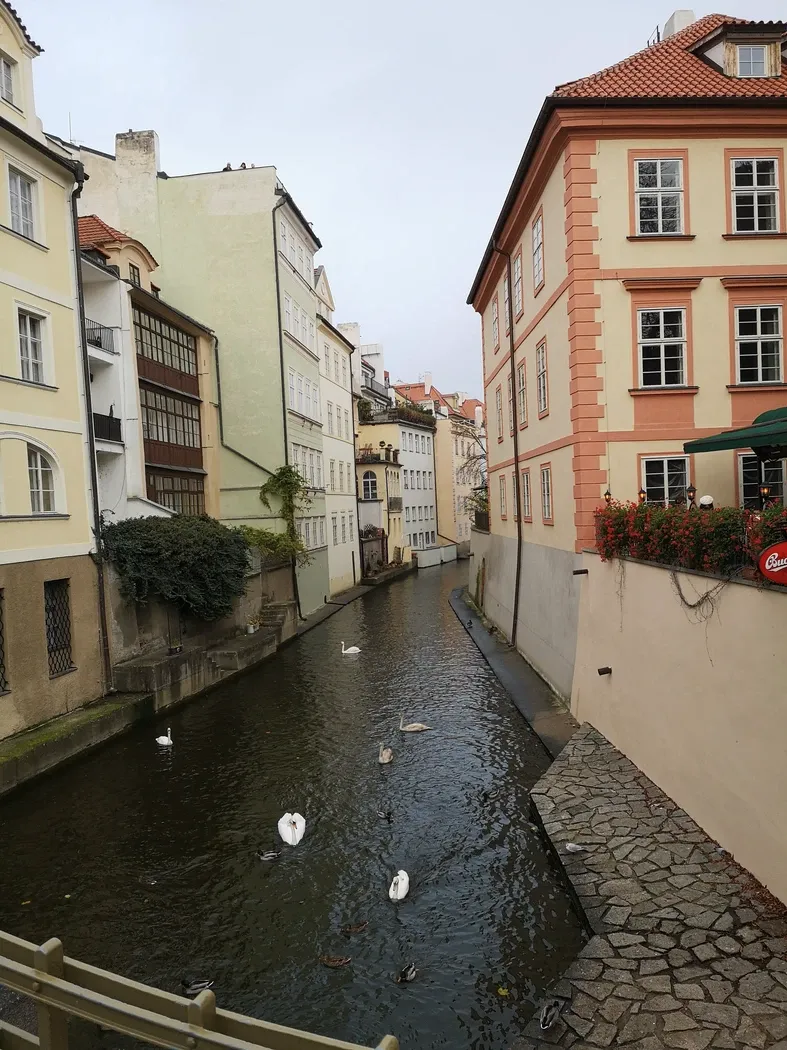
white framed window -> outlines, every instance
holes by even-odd
[[[646,458],[642,460],[642,486],[646,494],[647,502],[660,504],[665,506],[686,504],[686,492],[689,482],[688,474],[689,466],[688,457],[677,456],[660,458]]]
[[[509,316],[510,312],[509,305],[510,301],[508,276],[506,275],[504,278],[503,292],[504,304],[504,319],[505,331],[509,332]]]
[[[304,259],[303,246],[299,243],[297,248],[298,264],[298,268],[303,274],[304,266]]]
[[[288,376],[289,390],[289,406],[292,410],[296,408],[296,375],[294,370],[290,367]]]
[[[434,507],[434,505],[430,505],[430,520],[435,520]]]
[[[679,234],[683,233],[683,163],[680,158],[654,159],[635,160],[635,194],[637,235]]]
[[[543,216],[539,215],[532,224],[532,230],[533,285],[536,291],[544,284],[544,255],[543,232]]]
[[[737,377],[740,384],[755,383],[780,382],[782,374],[782,311],[780,306],[748,306],[735,308]]]
[[[328,378],[330,375],[330,350],[329,346],[326,342],[324,345],[324,364],[325,374]]]
[[[409,472],[410,476],[410,489],[414,491],[416,487],[415,482],[415,471],[411,469]]]
[[[295,302],[293,302],[292,322],[292,326],[290,330],[292,335],[299,341],[301,340],[300,315],[301,311],[299,305]]]
[[[334,369],[334,380],[338,385],[339,381],[339,355],[337,351],[334,351],[333,357]]]
[[[538,412],[540,416],[548,413],[548,389],[547,366],[547,355],[546,342],[541,342],[536,349],[536,370],[537,392],[537,402]]]
[[[501,519],[507,517],[506,479],[505,474],[501,474],[499,477],[499,490],[500,512]]]
[[[313,287],[314,278],[313,255],[307,251],[305,257],[305,266],[304,277],[310,287]]]
[[[779,232],[779,210],[778,205],[779,183],[778,163],[776,158],[736,158],[731,161],[732,199],[734,233],[760,233]]]
[[[0,53],[0,98],[9,103],[14,104],[14,69],[16,64]]]
[[[432,451],[432,441],[431,436],[427,436],[427,454],[431,455]]]
[[[280,223],[280,229],[279,246],[281,251],[286,257],[287,253],[287,226],[286,222],[282,220]]]
[[[738,455],[741,502],[744,507],[755,510],[759,510],[761,505],[760,494],[760,484],[764,483],[770,486],[769,502],[780,504],[784,505],[785,487],[785,468],[787,464],[785,460],[766,463],[761,466],[760,462],[756,455],[749,454]]]
[[[308,455],[308,463],[309,467],[308,472],[308,480],[311,487],[314,488],[316,480],[315,463],[315,458],[314,453],[310,451]]]
[[[405,506],[405,519],[406,523],[410,523],[410,510],[409,506]]]
[[[737,76],[755,78],[768,76],[768,56],[767,45],[737,45]]]
[[[421,505],[417,509],[418,517],[418,521],[423,521],[423,509]]]
[[[299,540],[303,541],[303,521],[300,519],[296,519],[296,529]]]
[[[325,546],[325,524],[326,520],[324,516],[319,517],[319,540],[320,546]]]
[[[316,485],[319,490],[323,487],[323,458],[321,453],[316,453]]]
[[[315,327],[313,322],[309,319],[308,328],[308,345],[310,350],[314,351],[315,347]]]
[[[330,401],[327,404],[327,430],[329,435],[333,435],[334,431],[333,405]],[[337,409],[337,415],[338,413],[338,407]]]
[[[408,435],[408,443],[409,451],[413,451],[414,447],[413,438],[413,434],[411,431]]]
[[[514,520],[518,520],[519,508],[519,497],[516,471],[514,471],[511,476],[512,488],[512,500],[513,516]]]
[[[494,348],[499,345],[499,314],[497,297],[494,298],[492,306],[492,335]]]
[[[522,516],[527,519],[532,517],[530,482],[530,475],[529,471],[521,471],[521,478]]]
[[[403,473],[404,483],[404,490],[409,490],[408,475],[408,471],[404,469]]]
[[[686,384],[686,315],[683,309],[638,310],[638,351],[641,387],[681,386]]]
[[[552,480],[551,471],[551,467],[547,466],[540,469],[542,512],[542,519],[545,521],[551,521],[553,517]]]
[[[424,435],[421,435],[420,441],[421,447],[421,452],[422,454],[426,454],[426,440]]]
[[[342,387],[347,388],[348,373],[347,368],[347,361],[345,357],[342,358]]]
[[[305,414],[311,418],[312,413],[312,387],[311,382],[307,377],[305,380]]]
[[[497,430],[498,440],[502,440],[503,436],[502,396],[502,389],[499,385],[496,389],[496,404],[497,426]]]
[[[354,515],[352,511],[348,515],[348,527],[350,538],[350,542],[352,542],[354,534]]]
[[[34,203],[35,185],[34,181],[15,169],[9,168],[9,180],[11,229],[20,234],[30,239],[35,239],[34,210]]]
[[[310,519],[304,519],[304,541],[307,548],[311,548],[311,524]]]
[[[297,411],[303,415],[304,410],[304,381],[302,375],[297,375]]]
[[[422,473],[419,469],[416,473],[416,477],[417,489],[421,490],[422,486]]]
[[[522,281],[522,258],[521,253],[516,256],[513,265],[514,301],[514,316],[516,317],[521,313],[523,306]]]
[[[291,332],[292,330],[292,306],[290,297],[285,294],[284,299],[284,327],[286,331]]]
[[[517,397],[518,419],[519,425],[523,426],[527,424],[526,376],[525,363],[523,362],[517,367]]]
[[[508,421],[509,431],[513,433],[514,427],[514,401],[512,377],[509,375],[507,378],[507,393],[508,415]]]
[[[331,459],[329,463],[329,483],[330,491],[335,491],[335,460]]]
[[[289,258],[292,265],[295,266],[296,256],[296,239],[294,231],[290,227],[289,234]]]
[[[428,474],[428,478],[429,484],[428,486],[430,490],[433,488],[433,472],[430,471]]]
[[[29,490],[32,514],[54,513],[56,511],[54,477],[54,471],[52,465],[46,455],[33,446],[27,445]]]
[[[345,431],[345,439],[349,441],[351,436],[350,433],[350,425],[349,410],[345,409],[344,411]]]
[[[18,310],[18,322],[20,365],[21,378],[30,382],[41,384],[45,383],[44,364],[43,335],[43,321],[40,317],[22,310]]]
[[[331,519],[332,531],[332,541],[334,546],[338,545],[338,519],[336,514],[333,514]]]
[[[345,513],[341,513],[341,539],[342,543],[347,543],[347,524],[346,517]]]
[[[339,465],[339,491],[344,493],[344,462],[340,460]]]

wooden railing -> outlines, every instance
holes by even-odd
[[[193,1000],[144,985],[65,957],[61,942],[54,938],[39,947],[17,937],[0,933],[0,983],[37,1003],[38,1037],[0,1021],[0,1050],[68,1050],[68,1018],[75,1017],[160,1047],[182,1050],[370,1050],[356,1045],[257,1020],[217,1008],[213,991],[203,991]],[[398,1050],[398,1040],[385,1035],[375,1050]]]

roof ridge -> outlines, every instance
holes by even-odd
[[[44,49],[33,40],[28,31],[20,16],[8,0],[0,0],[0,2],[8,11],[21,31],[28,44],[39,53],[43,53]]]

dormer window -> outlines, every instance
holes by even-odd
[[[738,44],[737,49],[738,77],[765,77],[769,75],[768,64],[768,48],[765,44],[753,45],[746,45]]]
[[[5,101],[14,105],[14,64],[2,54],[0,54],[0,97]]]

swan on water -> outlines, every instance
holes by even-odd
[[[389,891],[389,898],[393,901],[399,901],[404,899],[407,895],[409,891],[409,877],[406,871],[400,869],[393,879]]]
[[[418,732],[432,730],[428,725],[418,722],[409,723],[405,725],[403,721],[403,711],[400,715],[400,722],[399,729],[403,732]]]
[[[383,742],[380,742],[378,760],[380,764],[387,764],[393,762],[393,750],[389,747],[384,746]]]
[[[361,652],[360,648],[356,646],[350,646],[349,648],[345,648],[345,644],[343,640],[341,643],[342,649],[342,655],[348,655],[357,654]]]
[[[283,815],[278,822],[278,832],[284,842],[293,846],[297,845],[301,840],[304,834],[306,823],[304,817],[298,813],[288,813]]]
[[[160,736],[156,737],[156,743],[162,746],[172,746],[173,742],[171,735],[171,730],[168,726],[166,736]]]
[[[405,965],[397,975],[395,978],[396,983],[410,982],[415,979],[418,972],[414,964],[412,962]]]

